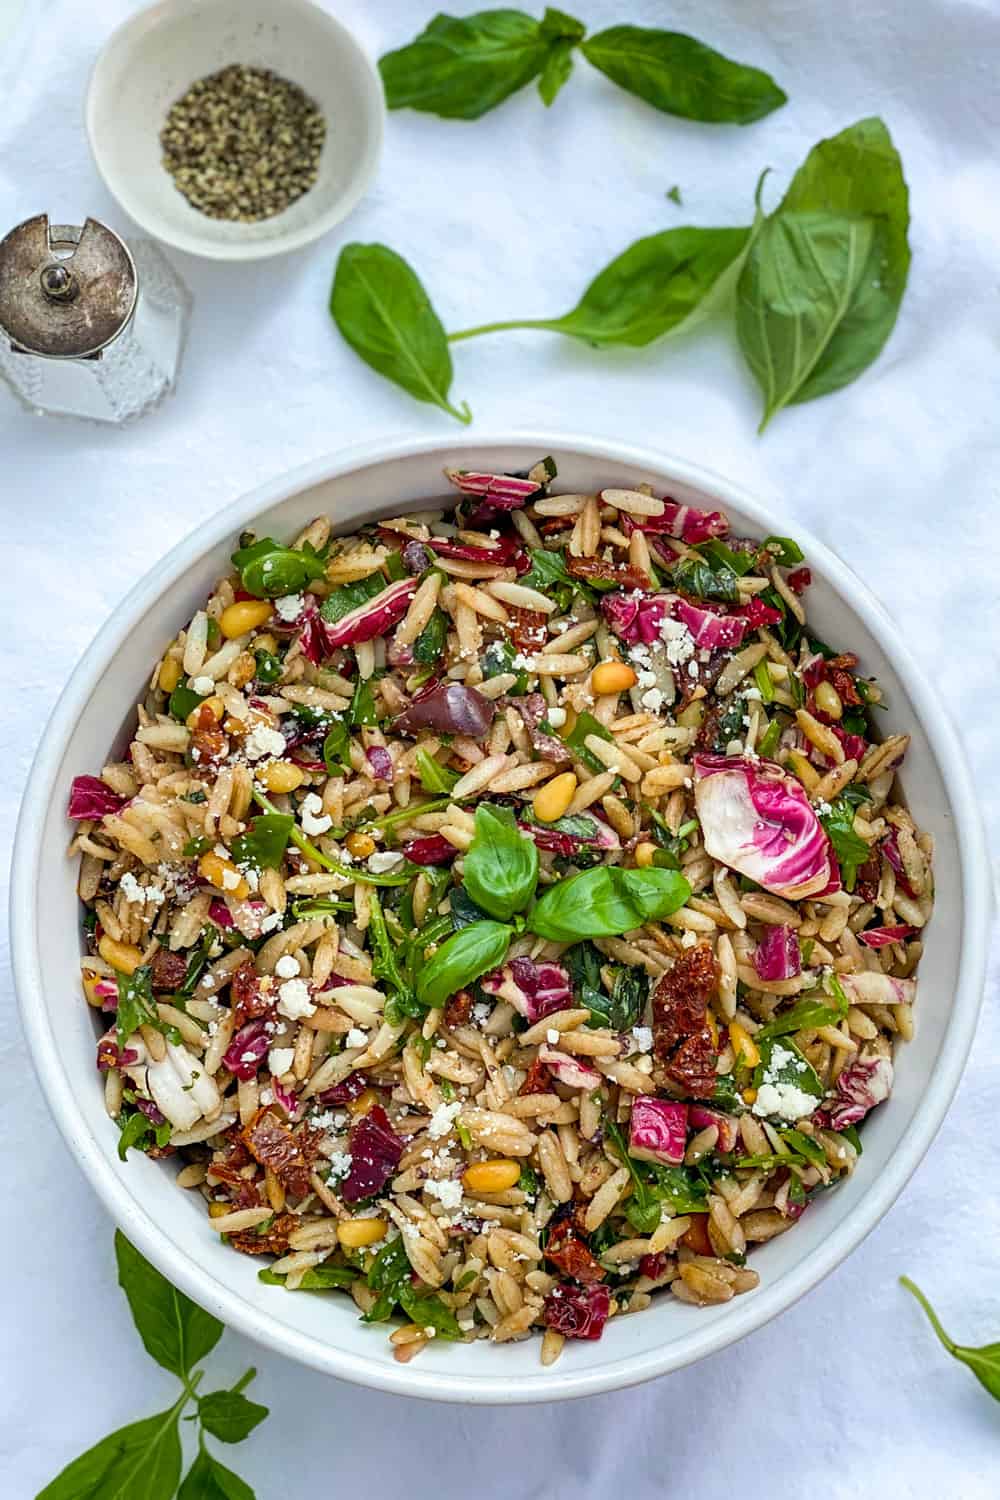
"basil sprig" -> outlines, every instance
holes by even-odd
[[[118,1231],[115,1240],[119,1283],[126,1295],[136,1328],[147,1352],[161,1367],[178,1377],[183,1387],[171,1408],[112,1432],[64,1468],[39,1494],[35,1500],[129,1500],[134,1495],[151,1500],[207,1500],[255,1500],[252,1488],[211,1453],[205,1442],[206,1433],[227,1444],[243,1441],[268,1414],[268,1408],[250,1400],[241,1393],[257,1373],[251,1367],[231,1389],[199,1394],[204,1371],[194,1369],[212,1351],[225,1331],[222,1324],[169,1284]],[[179,1424],[186,1407],[193,1403],[199,1428],[197,1457],[181,1482],[183,1459]]]
[[[261,598],[272,598],[297,593],[309,583],[325,577],[325,563],[316,551],[307,544],[301,549],[288,548],[269,537],[240,547],[231,557],[232,564],[240,573],[243,586],[247,592]]]
[[[903,1275],[900,1279],[901,1285],[911,1293],[923,1309],[939,1341],[951,1356],[968,1367],[980,1383],[996,1401],[1000,1401],[1000,1342],[978,1346],[964,1346],[956,1343],[945,1331],[928,1299],[911,1279]]]
[[[477,921],[458,930],[442,944],[420,970],[416,985],[416,995],[419,1002],[428,1009],[442,1007],[452,995],[492,969],[499,967],[505,957],[513,931],[507,924],[494,921]]]
[[[678,871],[653,867],[638,869],[598,866],[547,888],[525,919],[529,930],[550,941],[573,942],[586,938],[618,936],[670,915],[684,905],[691,894],[690,884]]]
[[[464,885],[470,897],[490,916],[506,922],[525,907],[533,894],[537,883],[539,864],[538,850],[534,840],[519,831],[512,812],[506,808],[480,804],[475,813],[475,835],[464,860]]]
[[[472,419],[467,404],[457,409],[448,398],[453,376],[452,361],[444,328],[416,274],[403,258],[384,245],[351,243],[340,252],[331,293],[330,312],[342,335],[360,357],[376,371],[405,389],[417,399],[436,405],[460,422],[467,423]]]

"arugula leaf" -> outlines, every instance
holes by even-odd
[[[592,1012],[587,1025],[608,1028],[621,1032],[627,1031],[637,1024],[643,1012],[649,994],[649,980],[643,970],[618,966],[614,973],[610,997],[602,991],[593,992],[588,986],[586,1002]]]
[[[534,892],[538,877],[539,859],[537,847],[533,839],[518,829],[513,814],[509,809],[480,802],[476,809],[474,838],[464,858],[463,884],[470,897],[492,917],[504,922],[508,921],[528,904]]]
[[[117,1120],[121,1133],[117,1146],[117,1153],[120,1160],[126,1161],[128,1149],[133,1147],[146,1152],[154,1142],[159,1148],[164,1146],[170,1141],[171,1129],[169,1121],[165,1121],[156,1127],[145,1114],[137,1109],[131,1113],[124,1110]]]
[[[643,347],[668,334],[691,326],[693,314],[706,315],[733,286],[752,232],[747,228],[713,228],[679,227],[639,239],[617,256],[590,282],[575,308],[556,318],[504,320],[449,334],[451,342],[487,333],[517,328],[562,333],[598,347],[624,346]]]
[[[220,1390],[198,1397],[198,1412],[201,1423],[207,1432],[226,1443],[242,1442],[269,1414],[268,1408],[250,1400],[236,1390]]]
[[[996,1400],[1000,1401],[1000,1342],[978,1346],[965,1346],[957,1344],[946,1332],[927,1298],[911,1279],[902,1275],[900,1282],[916,1299],[923,1309],[939,1341],[951,1356],[968,1367],[980,1383]]]
[[[560,961],[568,971],[576,1003],[591,1010],[591,1025],[600,1026],[607,1024],[606,1018],[610,1009],[610,1001],[603,989],[601,972],[602,956],[592,942],[584,941],[573,945],[562,956]]]
[[[257,869],[278,868],[281,864],[295,825],[293,815],[274,812],[254,817],[245,833],[234,838],[230,846],[232,858],[236,864],[250,866]]]
[[[433,403],[464,424],[472,420],[467,404],[457,409],[448,398],[454,372],[444,328],[416,274],[403,258],[384,245],[352,243],[344,247],[338,260],[330,301],[331,314],[345,340],[368,365],[421,401]]]
[[[104,1438],[68,1465],[37,1495],[36,1500],[132,1500],[139,1494],[143,1500],[173,1500],[181,1472],[182,1453],[178,1427],[180,1413],[187,1393],[171,1409],[128,1425]]]
[[[380,722],[375,700],[373,685],[374,679],[363,679],[358,676],[348,714],[352,727],[376,727]]]
[[[770,535],[765,540],[763,544],[764,548],[774,553],[777,562],[782,566],[793,566],[804,561],[804,555],[798,544],[792,538]]]
[[[442,765],[422,747],[418,747],[415,758],[418,775],[425,790],[431,793],[449,793],[460,778],[457,773]]]
[[[177,993],[181,997],[190,998],[194,993],[199,979],[210,961],[210,953],[219,935],[219,929],[213,924],[208,924],[203,931],[196,948],[190,951],[186,973]]]
[[[804,1029],[814,1029],[822,1026],[839,1024],[847,1012],[846,996],[843,1002],[832,1005],[824,999],[807,998],[799,1001],[789,1009],[778,1014],[755,1034],[755,1041],[787,1035]]]
[[[694,38],[680,33],[620,24],[588,38],[581,46],[586,59],[615,83],[663,112],[703,122],[747,124],[760,119],[787,102],[787,96],[767,73],[729,59]]]
[[[369,1322],[385,1321],[392,1313],[398,1300],[400,1285],[410,1282],[411,1268],[406,1251],[404,1238],[400,1235],[386,1244],[375,1256],[368,1271],[367,1280],[368,1288],[380,1294],[369,1312],[363,1315],[362,1321]]]
[[[189,1376],[194,1366],[214,1348],[224,1332],[223,1324],[202,1309],[174,1287],[131,1244],[119,1230],[114,1241],[119,1283],[127,1298],[134,1322],[147,1353],[161,1366],[182,1378]]]
[[[781,1139],[797,1153],[813,1164],[823,1165],[826,1161],[826,1156],[822,1147],[811,1137],[793,1128],[780,1131]]]
[[[197,707],[212,694],[199,694],[190,687],[189,682],[182,679],[174,688],[168,700],[168,711],[171,716],[183,723]]]
[[[546,889],[527,917],[528,930],[555,942],[571,942],[581,938],[618,936],[641,927],[647,922],[664,918],[683,906],[691,893],[690,885],[679,872],[655,867],[625,870],[618,867],[601,866],[580,873]]]
[[[148,965],[142,965],[130,975],[117,972],[118,1001],[116,1021],[118,1047],[123,1049],[128,1038],[142,1025],[150,1025],[162,1033],[172,1042],[179,1042],[180,1038],[175,1028],[160,1019],[152,988],[152,968]]]
[[[485,679],[505,674],[513,673],[516,679],[511,690],[516,694],[526,693],[528,685],[528,677],[526,669],[514,667],[515,649],[509,639],[503,638],[489,643],[482,653],[481,664]]]
[[[329,775],[334,776],[342,771],[349,774],[353,771],[350,756],[350,745],[351,739],[349,727],[343,719],[334,718],[323,742],[322,753],[325,766]]]
[[[765,1078],[771,1083],[792,1085],[812,1097],[822,1098],[826,1091],[817,1073],[795,1044],[785,1035],[763,1037],[759,1031],[755,1036],[755,1042],[759,1041],[760,1059],[753,1076],[753,1086],[759,1090]],[[778,1045],[789,1056],[776,1061],[774,1053]]]
[[[683,1167],[664,1167],[649,1163],[640,1163],[629,1155],[627,1139],[618,1123],[606,1117],[603,1122],[604,1132],[632,1177],[632,1193],[626,1203],[625,1214],[630,1224],[642,1234],[651,1234],[661,1221],[663,1203],[667,1204],[674,1215],[704,1212],[707,1206],[707,1190],[704,1184],[694,1173]]]
[[[342,585],[331,591],[320,607],[320,614],[323,620],[329,623],[336,623],[384,591],[386,587],[386,582],[380,571],[361,579]]]
[[[404,1006],[413,999],[412,987],[401,971],[397,958],[397,951],[390,939],[380,900],[373,889],[369,896],[370,914],[368,930],[373,978],[384,982],[391,992],[391,998],[399,1005]]]
[[[696,597],[734,603],[739,601],[738,575],[731,567],[719,561],[714,567],[705,562],[696,562],[692,559],[685,559],[674,567],[672,574],[674,584],[683,591]]]
[[[450,893],[450,918],[452,926],[456,931],[475,923],[488,919],[488,915],[484,909],[478,906],[465,889],[460,886],[455,886]]]
[[[830,811],[818,813],[818,819],[828,836],[841,869],[845,885],[851,890],[853,886],[856,868],[867,861],[871,850],[867,842],[854,832],[855,802],[842,794],[830,804]]]
[[[341,1289],[350,1287],[358,1276],[358,1272],[353,1269],[322,1264],[306,1270],[299,1284],[299,1290],[318,1290]],[[285,1287],[285,1275],[275,1273],[269,1266],[258,1271],[258,1279],[266,1284]]]
[[[177,1500],[255,1500],[254,1492],[246,1482],[207,1451],[202,1444],[194,1463],[185,1478],[177,1496]]]
[[[433,665],[441,656],[445,647],[449,622],[448,617],[441,608],[436,607],[427,623],[413,644],[413,656],[415,663],[424,666]]]
[[[254,650],[255,671],[255,680],[264,685],[270,685],[279,680],[284,670],[284,664],[280,657],[263,649]]]
[[[325,577],[325,563],[316,551],[307,544],[301,549],[288,548],[268,537],[240,547],[231,557],[232,565],[240,572],[243,589],[259,598],[272,598],[300,592],[308,583]]]
[[[498,967],[505,957],[512,933],[510,926],[494,921],[479,921],[460,929],[444,942],[421,968],[416,980],[416,998],[424,1007],[433,1008],[443,1006],[451,996],[488,971]]]
[[[575,752],[578,759],[597,775],[608,769],[585,744],[585,740],[591,735],[595,735],[611,743],[615,741],[609,730],[589,712],[584,711],[578,714],[575,722],[570,732],[562,735],[563,742]]]

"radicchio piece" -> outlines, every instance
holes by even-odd
[[[517,710],[524,724],[534,749],[540,759],[555,764],[568,764],[571,759],[570,753],[563,741],[553,735],[546,733],[538,727],[546,715],[548,706],[544,698],[539,692],[521,697],[507,697],[506,702]]]
[[[427,546],[437,555],[459,560],[494,563],[503,566],[515,565],[524,551],[517,537],[502,536],[491,541],[487,547],[467,543],[455,542],[448,539],[433,537],[428,539]]]
[[[369,1081],[363,1071],[355,1071],[339,1082],[317,1093],[317,1101],[323,1108],[347,1105],[360,1096],[369,1087]]]
[[[807,587],[811,586],[812,580],[811,569],[807,566],[802,566],[788,573],[786,579],[788,587],[797,595],[801,595]]]
[[[352,1203],[380,1192],[394,1173],[402,1156],[404,1143],[394,1131],[384,1110],[377,1104],[354,1123],[348,1139],[348,1151],[351,1157],[351,1170],[340,1184],[339,1191],[345,1201]]]
[[[916,996],[917,980],[897,978],[877,971],[873,972],[862,971],[857,973],[839,975],[839,980],[849,1000],[862,1005],[877,1003],[885,1005],[912,1004]]]
[[[228,930],[234,927],[234,920],[229,908],[221,898],[213,898],[209,907],[209,918],[214,924],[223,929]]]
[[[663,498],[663,513],[657,517],[644,516],[638,520],[626,511],[621,511],[620,518],[623,531],[629,537],[635,529],[650,533],[666,534],[692,545],[729,534],[729,519],[720,512],[707,512]],[[613,505],[617,504],[613,496],[630,493],[612,489],[600,492],[602,500]]]
[[[445,473],[450,483],[465,494],[474,495],[487,502],[490,508],[507,511],[523,507],[527,500],[542,489],[543,485],[536,481],[503,474],[446,469]]]
[[[838,1076],[834,1101],[823,1110],[822,1119],[823,1125],[837,1131],[861,1121],[870,1110],[889,1097],[893,1081],[893,1066],[890,1059],[882,1056],[873,1058],[859,1058],[846,1066]]]
[[[702,829],[705,848],[710,856],[751,879],[771,893],[792,900],[804,899],[825,890],[837,873],[827,837],[800,781],[767,762],[755,763],[743,757],[705,754],[694,756],[696,810]]]
[[[539,1046],[538,1057],[556,1080],[570,1089],[590,1092],[601,1087],[604,1080],[599,1072],[576,1057],[571,1056],[546,1045]]]
[[[274,1102],[282,1108],[290,1121],[295,1121],[298,1111],[298,1100],[294,1094],[284,1089],[279,1080],[272,1075],[271,1086]]]
[[[781,623],[783,616],[781,610],[765,603],[759,596],[755,594],[738,612],[746,622],[749,630],[756,630],[761,627]]]
[[[458,850],[443,835],[434,834],[415,839],[404,844],[401,849],[405,859],[414,864],[425,866],[435,866],[447,864],[456,857]]]
[[[393,667],[408,667],[413,665],[415,661],[412,645],[405,643],[399,643],[394,635],[389,641],[387,647],[387,663]]]
[[[602,611],[613,632],[629,644],[643,643],[650,644],[659,640],[662,621],[669,614],[668,595],[642,595],[637,592],[626,593],[615,592],[603,595],[601,602]]]
[[[761,980],[770,981],[789,979],[801,973],[801,953],[796,930],[790,926],[774,925],[768,927],[763,937],[757,946],[753,958],[754,967]]]
[[[106,1071],[113,1068],[125,1068],[138,1062],[140,1056],[137,1050],[131,1048],[119,1049],[117,1044],[116,1031],[113,1027],[98,1040],[96,1064],[99,1071]]]
[[[619,837],[612,827],[599,817],[586,813],[575,816],[574,821],[590,821],[593,831],[587,834],[567,832],[548,825],[524,822],[518,822],[518,827],[532,838],[539,849],[568,858],[579,852],[597,850],[618,850],[621,846]]]
[[[736,1147],[739,1135],[739,1123],[737,1118],[699,1103],[691,1103],[688,1108],[688,1118],[691,1128],[701,1130],[714,1126],[719,1133],[715,1149],[718,1153],[723,1154],[733,1151]]]
[[[151,1100],[137,1097],[135,1101],[135,1106],[155,1127],[166,1123],[166,1118],[155,1103]]]
[[[105,1013],[117,1013],[119,995],[117,982],[106,977],[99,977],[93,985],[92,991],[95,998],[100,998],[101,1003],[100,1010]]]
[[[263,1017],[248,1022],[237,1031],[222,1059],[223,1066],[238,1079],[245,1081],[253,1079],[262,1065],[270,1047],[270,1037]]]
[[[485,977],[480,983],[486,992],[508,1001],[531,1025],[553,1012],[568,1008],[572,1003],[572,990],[568,973],[562,965],[554,962],[537,962],[526,957],[517,957],[499,970]]]
[[[684,599],[678,598],[673,600],[672,615],[686,626],[698,648],[712,650],[737,648],[742,643],[748,627],[745,617],[738,615],[724,616],[706,608],[697,606]]]
[[[409,578],[391,584],[380,593],[348,613],[335,623],[323,622],[327,654],[331,654],[337,648],[359,644],[383,635],[403,617],[418,586],[417,578]]]
[[[652,1095],[638,1095],[633,1102],[630,1122],[629,1155],[636,1159],[668,1165],[681,1165],[685,1158],[688,1106],[682,1103],[660,1099]]]
[[[909,925],[901,925],[870,928],[858,934],[859,941],[868,947],[876,949],[898,942],[904,942],[916,934],[916,929]]]
[[[386,748],[381,746],[370,746],[366,751],[366,757],[375,779],[391,785],[394,779],[394,766],[391,756]]]
[[[319,666],[328,653],[326,632],[325,627],[315,603],[310,599],[299,621],[299,644],[301,652],[312,665]]]
[[[98,778],[90,775],[82,775],[74,778],[71,787],[67,811],[69,818],[76,820],[100,819],[107,814],[117,813],[126,803],[127,799],[114,791]]]
[[[403,546],[401,554],[404,567],[410,575],[415,576],[423,572],[433,561],[432,555],[425,543],[415,539],[411,539]]]
[[[884,856],[896,875],[896,882],[910,897],[915,897],[916,893],[907,878],[898,844],[896,830],[892,827],[889,832],[881,841],[879,846]]]
[[[610,1310],[610,1293],[607,1285],[599,1284],[584,1288],[568,1282],[560,1282],[545,1297],[543,1316],[546,1326],[553,1328],[568,1338],[595,1340],[600,1338]]]
[[[414,735],[422,728],[429,728],[438,733],[463,734],[478,740],[484,737],[492,723],[495,709],[493,704],[475,689],[456,682],[438,683],[414,697],[410,705],[395,721],[395,728],[404,733]]]

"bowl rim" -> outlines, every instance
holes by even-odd
[[[257,1343],[324,1373],[392,1393],[443,1401],[501,1404],[570,1399],[626,1387],[683,1367],[734,1343],[789,1307],[836,1267],[880,1221],[904,1187],[936,1135],[959,1083],[977,1023],[985,980],[991,902],[984,833],[966,755],[945,710],[906,646],[898,642],[899,629],[865,584],[830,549],[795,522],[805,551],[829,576],[836,592],[885,648],[920,717],[952,803],[963,887],[962,942],[953,1013],[930,1081],[912,1124],[884,1169],[820,1246],[770,1284],[731,1304],[726,1317],[657,1349],[592,1368],[564,1370],[529,1380],[494,1374],[421,1372],[415,1367],[371,1360],[285,1326],[254,1309],[231,1287],[194,1265],[115,1174],[108,1160],[113,1143],[98,1141],[73,1113],[70,1079],[49,1023],[36,942],[37,891],[45,815],[77,718],[135,622],[201,557],[260,513],[316,485],[376,464],[440,455],[442,462],[514,447],[640,467],[696,488],[740,509],[767,533],[779,533],[782,522],[740,486],[701,465],[664,453],[602,439],[531,430],[368,441],[306,463],[263,483],[236,499],[175,545],[125,596],[84,653],[49,718],[28,777],[32,795],[23,799],[13,849],[10,912],[14,979],[29,1053],[53,1116],[69,1148],[117,1224],[154,1264],[193,1299]]]
[[[158,0],[126,18],[106,37],[91,68],[84,101],[84,122],[90,153],[99,176],[112,197],[141,230],[177,250],[218,262],[249,262],[273,258],[306,247],[341,223],[355,209],[376,176],[382,150],[386,117],[385,96],[377,66],[351,30],[333,14],[308,0],[281,0],[286,12],[312,12],[328,29],[332,46],[347,54],[365,81],[365,147],[347,190],[310,222],[271,238],[217,243],[172,226],[165,220],[154,227],[143,210],[143,202],[106,169],[105,154],[96,120],[98,102],[105,90],[103,74],[115,49],[130,43],[133,33],[140,33],[175,14],[195,14],[222,0]]]

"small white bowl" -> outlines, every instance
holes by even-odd
[[[249,261],[278,255],[306,246],[340,222],[357,204],[374,176],[381,148],[385,109],[379,72],[344,25],[305,0],[163,0],[132,17],[114,32],[96,61],[86,99],[86,128],[95,163],[110,192],[142,229],[177,249],[211,259]],[[169,107],[196,81],[235,62],[269,69],[300,86],[319,106],[328,124],[316,185],[280,214],[252,224],[211,219],[191,206],[163,167],[159,136]]]
[[[266,484],[209,519],[154,566],[115,612],[79,663],[43,735],[20,816],[11,883],[11,919],[15,979],[29,1050],[51,1109],[70,1149],[124,1232],[176,1285],[228,1324],[276,1351],[329,1374],[395,1393],[448,1401],[513,1404],[596,1394],[675,1370],[731,1344],[787,1308],[833,1269],[884,1216],[931,1143],[958,1083],[977,1021],[984,979],[990,910],[989,873],[975,793],[959,742],[938,700],[884,610],[848,567],[786,515],[769,511],[736,485],[686,461],[584,438],[522,434],[382,443],[323,459]],[[791,1232],[759,1247],[752,1260],[762,1285],[727,1304],[700,1309],[663,1297],[637,1316],[611,1320],[600,1342],[571,1342],[551,1370],[539,1363],[538,1339],[504,1345],[432,1343],[413,1364],[396,1363],[384,1328],[363,1325],[350,1299],[282,1291],[258,1282],[259,1261],[235,1253],[213,1235],[200,1198],[177,1191],[170,1165],[132,1154],[124,1164],[116,1156],[117,1133],[104,1111],[92,1016],[80,994],[80,922],[75,863],[66,859],[66,804],[72,777],[101,767],[116,736],[123,742],[154,662],[226,570],[234,538],[250,524],[260,535],[290,536],[321,512],[344,531],[445,493],[444,466],[518,472],[549,452],[557,459],[559,489],[582,491],[647,482],[685,503],[728,511],[737,535],[795,534],[811,567],[810,619],[820,636],[856,652],[887,693],[883,731],[912,734],[903,781],[913,817],[935,837],[936,905],[921,963],[915,1039],[900,1048],[892,1099],[864,1125],[864,1155],[849,1181],[818,1200]]]

